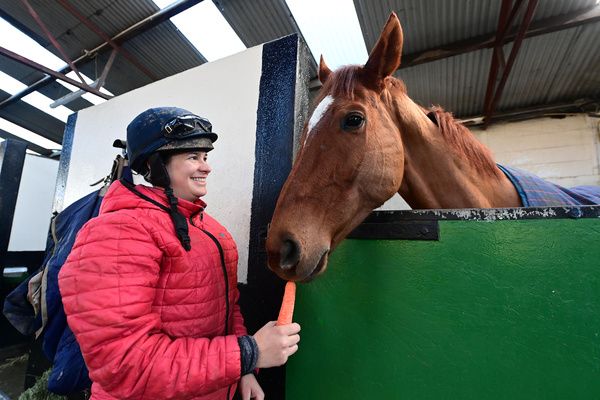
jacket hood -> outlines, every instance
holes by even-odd
[[[164,211],[154,204],[140,197],[122,184],[120,181],[114,181],[111,185],[105,196],[100,208],[100,214],[102,214],[124,209],[154,209]],[[206,208],[206,204],[203,200],[199,199],[193,202],[178,198],[178,206],[179,212],[187,218],[192,215],[201,212]],[[135,185],[136,190],[155,201],[169,208],[169,205],[163,188],[151,187],[142,185]]]

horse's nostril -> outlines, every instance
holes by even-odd
[[[280,264],[281,269],[285,270],[289,270],[295,267],[299,261],[300,255],[299,247],[295,241],[291,239],[289,239],[282,242]]]

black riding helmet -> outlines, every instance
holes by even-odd
[[[217,134],[212,132],[212,125],[209,120],[196,115],[184,109],[173,107],[159,107],[146,110],[134,118],[127,128],[127,152],[130,166],[132,170],[144,175],[145,179],[154,185],[164,188],[170,207],[164,211],[169,212],[174,224],[177,235],[183,247],[189,251],[191,247],[186,219],[178,211],[178,199],[174,195],[170,183],[170,179],[162,155],[183,150],[200,150],[208,152],[213,149],[213,144],[218,138]],[[155,202],[139,192],[131,183],[123,182],[130,190],[148,201]],[[155,204],[162,208],[161,204]]]
[[[217,134],[212,132],[212,125],[208,119],[196,115],[184,109],[175,107],[158,107],[146,110],[134,118],[127,128],[127,152],[131,169],[145,176],[150,172],[155,180],[162,171],[149,171],[147,164],[152,155],[158,152],[191,149],[199,149],[205,151],[213,150],[213,144],[218,138]]]

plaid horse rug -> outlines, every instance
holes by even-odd
[[[569,205],[596,205],[600,204],[600,187],[596,186],[579,186],[568,189],[544,180],[534,174],[515,168],[499,165],[497,166],[501,169],[514,185],[520,197],[524,207],[556,206]]]

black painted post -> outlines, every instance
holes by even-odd
[[[294,34],[266,44],[263,48],[262,70],[257,117],[254,182],[250,231],[247,285],[239,286],[241,294],[240,304],[249,333],[253,334],[268,321],[276,319],[281,301],[285,282],[267,268],[267,257],[265,246],[268,225],[271,219],[279,193],[291,169],[294,149],[294,138],[300,135],[307,106],[302,102],[308,99],[308,78],[303,75],[309,55],[304,43]],[[281,367],[264,369],[258,375],[258,379],[265,393],[265,397],[271,399],[285,399],[285,368]]]
[[[27,146],[26,142],[10,139],[0,143],[0,266],[3,266],[8,248],[12,227],[13,220],[21,179]]]

